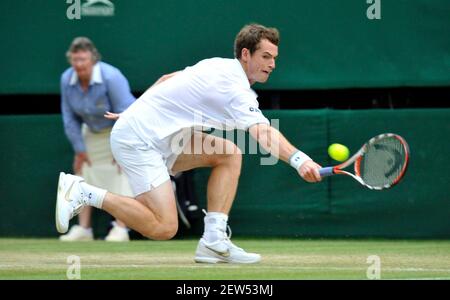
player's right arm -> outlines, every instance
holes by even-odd
[[[321,181],[321,177],[319,173],[320,165],[319,165],[292,145],[278,130],[267,124],[260,123],[254,125],[249,128],[249,133],[264,149],[276,157],[295,167],[302,178],[308,182],[316,182]],[[291,160],[296,154],[300,160],[300,164],[297,164]]]

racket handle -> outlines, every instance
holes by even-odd
[[[333,168],[334,167],[324,167],[326,168],[321,168],[319,171],[319,173],[321,177],[325,177],[329,176],[334,175]]]

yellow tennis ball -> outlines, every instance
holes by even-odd
[[[333,144],[331,144],[328,148],[328,153],[331,158],[337,161],[342,162],[348,159],[349,155],[349,149],[345,146],[341,144],[335,143]]]

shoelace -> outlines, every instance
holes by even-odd
[[[224,230],[226,231],[220,230],[223,234],[223,236],[224,236],[222,240],[228,243],[234,248],[241,251],[245,251],[241,248],[236,246],[231,240],[232,232],[231,228],[227,223],[227,228]],[[207,212],[205,209],[202,209],[202,211],[206,216]],[[229,232],[229,234],[226,233],[227,229]]]
[[[81,192],[81,201],[77,202],[77,205],[72,208],[71,218],[72,218],[80,213],[83,207],[84,206],[88,205],[88,200],[89,198],[84,194],[86,193]]]

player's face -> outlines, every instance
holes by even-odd
[[[92,53],[89,51],[85,51],[81,50],[70,54],[70,63],[76,72],[78,76],[81,80],[90,80],[94,63],[93,60]]]
[[[275,61],[278,55],[278,46],[265,39],[260,41],[256,51],[252,54],[248,51],[245,58],[247,68],[246,72],[251,85],[256,82],[263,83],[267,81],[271,73],[275,68]]]

